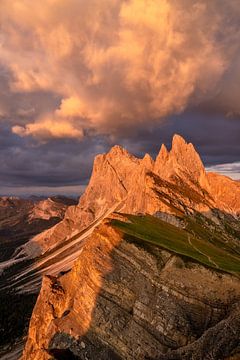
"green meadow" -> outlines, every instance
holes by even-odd
[[[219,237],[194,221],[189,221],[188,225],[185,229],[181,229],[157,218],[152,216],[142,216],[126,215],[128,222],[121,221],[115,219],[111,220],[112,226],[118,229],[126,236],[131,236],[131,239],[136,240],[137,242],[153,244],[177,254],[185,256],[202,264],[212,268],[239,276],[240,272],[240,256],[234,248],[222,241],[220,234]]]

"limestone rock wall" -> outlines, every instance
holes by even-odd
[[[188,262],[150,245],[146,248],[139,247],[122,239],[121,234],[106,223],[96,229],[86,244],[81,255],[70,272],[56,277],[44,277],[41,291],[32,316],[28,338],[22,360],[45,360],[65,358],[111,360],[175,359],[219,360],[230,355],[238,345],[239,335],[239,308],[240,284],[238,279],[230,275],[216,273],[199,265]]]
[[[187,208],[204,213],[208,213],[215,208],[229,212],[234,215],[239,214],[240,204],[240,184],[220,175],[206,173],[202,162],[193,145],[187,143],[180,135],[174,135],[171,151],[167,151],[166,146],[162,146],[155,163],[147,153],[143,159],[138,159],[119,146],[114,146],[108,153],[96,156],[93,167],[92,175],[89,184],[78,205],[69,207],[63,220],[50,230],[33,238],[31,243],[27,244],[24,250],[26,254],[31,255],[33,244],[37,246],[33,256],[45,252],[86,228],[92,223],[112,209],[131,214],[143,213],[154,214],[158,212],[176,214],[175,210],[166,203],[166,198],[176,202],[183,212]]]

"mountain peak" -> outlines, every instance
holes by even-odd
[[[152,170],[154,165],[154,161],[151,156],[147,153],[146,153],[143,158],[142,161],[143,166],[144,166],[148,169]]]
[[[177,135],[175,135],[173,139],[172,146],[171,154],[176,160],[179,165],[185,167],[187,171],[188,172],[192,174],[194,173],[192,172],[198,173],[203,172],[204,168],[202,161],[198,153],[192,143],[187,143],[181,136]]]
[[[159,153],[155,161],[147,154],[141,159],[135,157],[119,145],[113,147],[108,153],[100,154],[95,157],[93,169],[90,181],[76,208],[71,207],[67,210],[64,221],[53,230],[49,231],[47,242],[45,233],[37,238],[33,239],[29,246],[29,253],[32,253],[31,244],[35,242],[45,251],[46,247],[51,248],[58,242],[63,241],[67,235],[88,227],[92,223],[115,211],[126,213],[143,213],[154,214],[160,211],[166,213],[173,211],[165,202],[161,201],[161,195],[166,187],[167,198],[171,192],[177,190],[172,196],[173,201],[181,201],[186,187],[189,198],[185,198],[188,207],[191,200],[191,193],[200,195],[196,202],[193,198],[191,207],[195,206],[199,210],[207,212],[204,193],[212,195],[209,201],[216,198],[214,206],[222,209],[225,203],[229,204],[228,198],[225,194],[223,185],[206,175],[204,167],[198,154],[192,144],[186,142],[180,135],[174,135],[172,150],[168,151],[165,145],[162,145]],[[229,207],[235,211],[239,209],[239,205],[235,206],[236,200],[232,197]],[[169,183],[175,184],[172,188]],[[160,192],[158,187],[162,188]],[[24,250],[28,254],[27,249]]]
[[[103,169],[107,166],[111,166],[111,167],[115,168],[116,171],[127,163],[129,164],[129,166],[133,163],[140,161],[132,155],[124,148],[119,145],[115,145],[106,153],[99,154],[95,156],[92,175],[97,176],[98,172],[102,173]]]
[[[115,156],[116,155],[123,155],[132,156],[125,148],[119,145],[114,145],[107,154],[110,154]]]
[[[181,177],[187,178],[194,182],[199,182],[200,178],[202,179],[205,173],[203,164],[199,155],[192,144],[193,143],[187,143],[183,137],[177,134],[174,134],[172,142],[172,149],[168,152],[165,146],[166,145],[162,145],[159,153],[156,159],[154,171],[164,179],[169,180],[176,176]]]
[[[154,169],[158,174],[158,170],[162,169],[165,165],[169,155],[168,151],[165,145],[163,144],[162,144],[159,152],[156,158]]]
[[[127,165],[130,166],[135,164],[139,164],[141,160],[130,153],[124,148],[123,147],[119,145],[115,145],[110,149],[108,153],[104,154],[103,155],[104,161],[108,161],[115,167],[116,165],[116,170],[117,170]]]
[[[157,159],[161,159],[163,160],[167,159],[167,158],[169,154],[169,153],[165,145],[166,144],[162,144],[158,155],[156,159],[157,161]]]
[[[177,147],[186,146],[187,144],[187,142],[185,140],[182,136],[178,134],[174,134],[172,141],[172,148]]]
[[[173,155],[177,158],[178,162],[185,162],[190,160],[193,159],[197,160],[198,166],[200,162],[202,167],[202,162],[198,153],[194,147],[192,143],[188,143],[183,137],[177,134],[176,133],[173,137],[172,142],[172,148],[170,152]]]

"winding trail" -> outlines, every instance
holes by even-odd
[[[188,235],[188,242],[191,247],[192,247],[199,253],[207,258],[209,262],[213,264],[215,268],[216,267],[218,269],[220,269],[218,265],[212,260],[210,256],[204,253],[200,250],[193,244],[191,240],[190,235]]]

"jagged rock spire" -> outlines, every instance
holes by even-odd
[[[153,179],[157,176],[161,184],[166,187],[164,191],[168,191],[168,184],[163,179],[175,185],[176,189],[188,188],[188,194],[189,198],[181,199],[181,202],[186,201],[186,207],[191,201],[191,207],[204,212],[209,210],[205,200],[216,202],[211,203],[211,207],[232,210],[239,213],[239,184],[235,182],[224,180],[221,175],[211,176],[206,173],[200,157],[191,143],[187,143],[180,135],[174,135],[172,143],[172,148],[169,152],[163,144],[155,162],[146,154],[143,159],[136,158],[120,146],[114,146],[108,153],[97,155],[95,159],[91,179],[77,207],[70,207],[65,214],[65,219],[54,228],[32,239],[28,246],[32,253],[32,244],[36,243],[45,251],[46,247],[50,248],[64,240],[76,231],[86,228],[98,219],[115,210],[125,213],[144,213],[153,214],[160,211],[169,212],[168,207],[156,193],[156,187]],[[200,196],[200,200],[191,199],[192,190]],[[172,194],[173,199],[177,200],[179,193]],[[230,189],[231,196],[226,192],[226,188]],[[26,247],[24,252],[28,253]]]
[[[185,179],[187,178],[193,182],[197,182],[204,177],[205,172],[203,164],[197,152],[194,147],[191,143],[187,143],[184,138],[177,134],[176,133],[173,137],[171,150],[168,152],[165,146],[166,145],[162,145],[159,153],[156,159],[154,170],[158,175],[165,179],[169,180],[175,176],[179,176]]]
[[[151,156],[147,153],[146,153],[141,162],[141,164],[145,167],[150,170],[153,170],[154,165],[154,161]]]
[[[167,149],[165,145],[163,144],[162,144],[158,155],[155,162],[155,170],[157,169],[161,169],[165,164],[169,156],[168,150]]]

